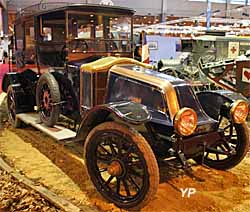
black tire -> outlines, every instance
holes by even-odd
[[[7,91],[7,110],[9,121],[14,128],[20,128],[22,124],[22,121],[16,117],[16,98],[15,93],[12,86],[10,85],[9,84]]]
[[[89,177],[96,188],[100,192],[102,196],[121,208],[133,210],[138,210],[146,205],[154,196],[157,190],[159,182],[159,168],[154,154],[150,146],[143,136],[133,129],[115,122],[106,122],[95,127],[88,135],[84,147],[84,156]]]
[[[39,112],[41,121],[46,125],[50,127],[51,127],[57,123],[60,113],[60,105],[53,103],[59,103],[61,100],[59,87],[58,83],[52,74],[48,73],[44,73],[46,74],[42,74],[38,81],[36,88],[36,103],[38,107]]]
[[[236,135],[232,135],[232,137],[225,142],[222,142],[213,147],[222,151],[227,151],[232,150],[236,153],[235,154],[227,156],[220,154],[217,155],[213,153],[208,153],[208,151],[205,152],[204,159],[203,163],[208,166],[216,169],[225,170],[232,168],[241,162],[244,158],[248,151],[249,147],[249,131],[246,123],[240,124],[234,124],[230,123],[236,133]],[[199,156],[193,159],[200,164],[202,163],[202,156]],[[230,145],[231,150],[228,146],[228,145]]]

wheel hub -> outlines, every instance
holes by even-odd
[[[112,176],[121,176],[123,172],[122,164],[118,161],[116,160],[114,161],[112,161],[110,165],[108,167],[108,173]]]
[[[43,103],[46,110],[49,110],[50,105],[49,104],[49,92],[47,91],[46,90],[43,94]]]

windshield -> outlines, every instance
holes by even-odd
[[[106,15],[88,14],[68,14],[68,25],[69,41],[69,50],[71,53],[94,52],[115,52],[119,53],[124,52],[131,52],[131,29],[132,31],[131,22],[131,17],[125,16]]]
[[[109,93],[107,98],[109,102],[128,101],[130,101],[138,103],[145,105],[149,108],[164,112],[165,113],[166,112],[166,108],[164,99],[161,93],[158,89],[154,88],[146,83],[142,83],[138,81],[124,77],[111,73],[110,75],[109,82]]]

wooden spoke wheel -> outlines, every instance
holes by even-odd
[[[157,190],[159,182],[159,170],[155,156],[151,148],[143,136],[136,131],[115,122],[106,122],[99,125],[92,130],[88,136],[84,148],[84,153],[88,174],[94,185],[101,194],[119,207],[129,209],[140,209],[153,197]]]
[[[204,164],[210,167],[224,170],[232,168],[238,164],[246,155],[249,148],[249,135],[248,128],[246,124],[234,124],[225,118],[224,121],[219,125],[221,125],[220,129],[222,130],[221,137],[220,141],[216,142],[216,144],[206,149],[203,160]],[[202,163],[202,156],[198,156],[200,157],[194,158],[198,163]]]

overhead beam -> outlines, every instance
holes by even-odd
[[[164,0],[161,0],[161,22],[164,22],[165,21],[164,8]]]
[[[206,20],[206,24],[207,30],[210,30],[211,20],[211,0],[207,0],[207,11]]]
[[[225,16],[226,18],[230,17],[230,8],[231,0],[226,0],[225,5]]]
[[[0,0],[0,4],[2,8],[6,9],[7,6],[6,1],[7,0]]]

